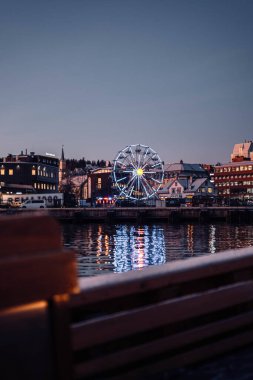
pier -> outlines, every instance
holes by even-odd
[[[135,222],[139,223],[160,222],[177,223],[191,221],[201,222],[224,221],[230,223],[243,223],[253,223],[253,207],[98,207],[96,208],[54,208],[40,209],[40,213],[49,215],[59,221],[66,222],[80,223],[93,222],[119,223],[120,222]],[[0,215],[27,214],[32,213],[35,211],[17,208],[15,209],[0,209]]]

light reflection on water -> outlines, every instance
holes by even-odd
[[[114,247],[113,251],[114,257],[113,263],[115,272],[123,272],[134,269],[140,269],[146,266],[151,265],[161,264],[165,262],[165,246],[163,229],[156,226],[151,227],[146,225],[140,226],[118,225],[116,229],[113,241],[114,243]]]
[[[151,265],[159,265],[169,261],[207,254],[214,254],[224,250],[244,247],[253,246],[253,227],[248,225],[206,224],[202,225],[196,224],[185,224],[175,225],[165,224],[145,225],[123,224],[112,225],[102,224],[87,224],[79,225],[64,224],[62,227],[62,236],[64,246],[75,249],[78,266],[79,276],[92,276],[108,272],[125,272],[131,270],[140,270],[145,267]]]

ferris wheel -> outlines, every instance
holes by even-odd
[[[157,192],[163,183],[164,173],[163,163],[158,155],[154,150],[147,146],[139,144],[135,145],[130,145],[121,150],[117,155],[114,161],[113,172],[113,180],[119,191],[119,197],[125,197],[134,200],[144,200],[153,197]]]

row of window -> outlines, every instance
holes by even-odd
[[[231,172],[240,171],[245,171],[252,170],[252,165],[247,165],[243,166],[237,166],[227,167],[215,168],[215,172],[229,172],[233,171]]]
[[[249,175],[243,174],[245,175],[237,175],[233,176],[235,175],[227,176],[215,176],[215,181],[218,180],[224,179],[243,178],[252,178],[253,174],[247,174]]]
[[[51,184],[39,183],[34,183],[34,185],[33,185],[35,189],[48,190],[56,190],[56,185]]]
[[[236,181],[234,182],[222,182],[215,185],[218,187],[223,187],[238,186],[242,186],[242,185],[246,186],[248,185],[253,186],[253,181],[239,181],[241,182]]]
[[[47,172],[45,168],[42,169],[44,170],[38,170],[38,175],[41,176],[53,178],[56,178],[57,176],[55,172]],[[0,168],[0,175],[2,175],[9,174],[7,175],[12,176],[14,173],[14,169],[10,169]],[[36,174],[36,169],[32,168],[32,176],[35,176]]]
[[[14,173],[13,169],[8,169],[7,173],[9,174],[7,175],[13,175]],[[5,175],[5,169],[1,168],[0,171],[0,175]]]
[[[176,190],[176,188],[172,188],[171,191],[172,194],[178,193],[179,195],[181,193],[181,189],[179,186]]]
[[[56,173],[52,172],[48,172],[45,170],[38,170],[38,175],[41,176],[53,178],[56,178]],[[34,170],[35,173],[33,174],[33,170],[31,175],[36,175],[36,170]]]
[[[222,189],[224,190],[220,190],[219,193],[218,191],[219,195],[224,195],[229,194],[236,195],[231,191],[229,190],[231,189]],[[235,193],[238,194],[253,194],[253,189],[244,189],[244,191],[239,192],[241,193]]]
[[[208,188],[202,187],[203,188],[199,188],[198,191],[198,192],[207,193],[211,193],[213,192],[213,188],[209,187]],[[175,188],[171,188],[171,193],[173,194],[178,193],[176,194],[180,194],[182,189],[178,187],[177,189]]]
[[[46,159],[42,159],[42,162],[47,164],[51,165],[54,164],[52,165],[57,165],[57,161],[55,159],[54,161]]]
[[[94,174],[96,175],[102,173],[111,173],[111,169],[100,169],[100,170],[95,172]]]

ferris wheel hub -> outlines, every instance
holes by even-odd
[[[143,174],[143,169],[141,168],[137,168],[136,173],[138,176],[142,176]]]

